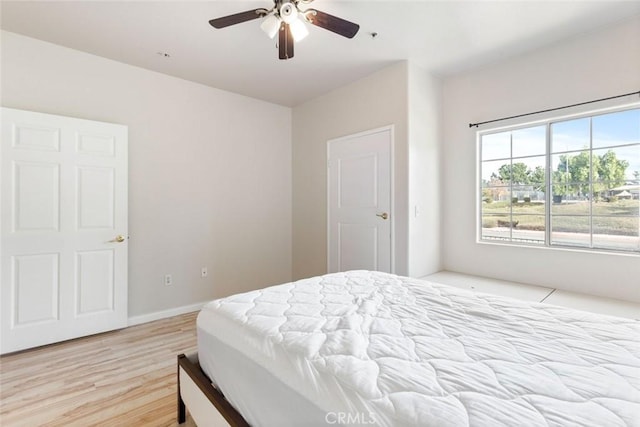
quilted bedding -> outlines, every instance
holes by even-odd
[[[276,376],[284,383],[332,415],[325,421],[334,425],[341,413],[344,424],[409,426],[640,426],[640,322],[485,294],[477,294],[444,285],[377,272],[354,271],[311,278],[216,300],[206,305],[198,319],[198,327],[210,330],[223,342],[241,352]]]

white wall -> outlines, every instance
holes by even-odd
[[[495,278],[554,287],[567,290],[636,301],[640,301],[640,258],[636,256],[594,253],[555,249],[529,248],[480,244],[476,243],[476,133],[467,123],[486,120],[630,92],[640,89],[640,19],[637,18],[501,63],[446,79],[443,88],[443,121],[442,172],[443,260],[445,269]]]
[[[409,130],[409,228],[408,275],[412,277],[421,277],[439,271],[441,267],[440,246],[441,233],[440,220],[440,151],[441,139],[440,135],[441,89],[441,82],[419,67],[409,64],[408,74]]]
[[[230,294],[288,281],[291,275],[291,109],[230,93],[7,32],[1,32],[1,100],[3,106],[128,125],[129,129],[129,245],[129,315],[134,316],[187,305]],[[174,285],[166,288],[161,281],[164,274],[173,274]],[[200,278],[201,266],[209,267],[209,278]]]
[[[327,192],[326,185],[327,175],[326,152],[328,140],[388,125],[394,125],[394,211],[392,217],[395,229],[395,273],[403,275],[421,276],[440,270],[439,217],[439,130],[440,82],[408,62],[400,62],[358,81],[296,107],[293,111],[293,277],[298,278],[327,273]],[[415,204],[421,208],[421,214],[415,218]]]
[[[396,272],[402,274],[407,273],[407,149],[407,63],[398,63],[365,78],[293,108],[293,275],[295,279],[327,273],[327,160],[326,153],[328,140],[388,125],[394,125],[395,159],[395,189],[394,222],[396,239],[395,248]]]

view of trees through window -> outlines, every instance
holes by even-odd
[[[569,120],[553,121],[540,125],[480,135],[481,215],[481,239],[551,246],[563,246],[640,252],[640,109],[634,108],[616,112]]]

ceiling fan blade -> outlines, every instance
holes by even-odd
[[[240,23],[248,21],[259,18],[266,15],[267,10],[260,8],[262,9],[257,9],[238,13],[210,20],[209,23],[215,28],[219,29]]]
[[[278,42],[279,50],[279,59],[284,60],[288,59],[293,58],[294,54],[294,42],[289,25],[283,22],[280,28],[279,33],[279,44]]]
[[[304,12],[304,14],[308,22],[312,24],[328,30],[348,38],[353,38],[358,32],[360,27],[359,25],[335,16],[313,9],[309,9]]]

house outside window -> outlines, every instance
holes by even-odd
[[[479,132],[479,240],[485,242],[616,251],[640,254],[640,106],[636,106],[621,109],[541,122],[534,124]]]

